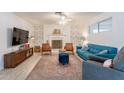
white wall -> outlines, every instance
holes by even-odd
[[[44,25],[43,30],[44,28],[43,33],[43,38],[45,43],[48,39],[49,41],[49,36],[53,34],[54,29],[60,29],[61,30],[61,34],[65,36],[65,41],[63,42],[71,42],[70,37],[70,33],[71,29],[70,25],[62,25],[64,26],[56,25]]]
[[[83,44],[83,40],[79,40],[79,37],[83,36],[84,26],[82,24],[81,26],[76,24],[77,25],[71,25],[71,41],[73,42],[74,46],[81,44]]]
[[[114,12],[116,13],[103,13],[98,16],[92,20],[88,23],[87,27],[87,29],[89,25],[96,23],[107,18],[112,17],[112,31],[106,32],[102,32],[95,34],[89,35],[88,40],[90,43],[102,44],[112,46],[118,47],[120,49],[123,45],[124,47],[124,38],[123,40],[124,34],[124,15],[123,11],[122,13]]]
[[[33,30],[33,26],[19,17],[12,13],[6,12],[8,13],[1,12],[0,15],[0,69],[3,69],[3,61],[4,63],[3,59],[3,55],[9,52],[14,51],[18,49],[18,46],[13,47],[11,46],[12,34],[12,28],[15,27],[16,27],[30,31],[29,35],[30,34],[31,35]]]
[[[35,25],[34,28],[34,38],[35,36],[34,42],[34,46],[41,46],[43,42],[43,25]]]

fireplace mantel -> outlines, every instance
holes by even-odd
[[[49,35],[49,40],[63,40],[65,37],[65,35]]]
[[[65,37],[65,35],[49,35],[49,38],[54,38],[58,37],[61,38]]]

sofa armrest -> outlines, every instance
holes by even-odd
[[[101,57],[93,55],[91,55],[90,57],[89,55],[89,60],[96,61],[102,63],[106,60],[108,60],[108,58]]]
[[[81,46],[76,46],[76,49],[81,49],[83,47]]]
[[[111,68],[103,67],[93,63],[83,62],[83,79],[86,80],[124,80],[124,72],[119,71]]]
[[[107,58],[112,59],[117,55],[115,54],[95,54],[98,56]]]

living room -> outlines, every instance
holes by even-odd
[[[18,0],[1,0],[0,3],[0,61],[0,92],[7,93],[13,92],[14,93],[21,92],[34,93],[39,93],[43,92],[48,93],[62,93],[66,92],[71,93],[80,93],[84,92],[89,93],[98,93],[100,92],[105,93],[107,92],[111,93],[123,92],[124,68],[124,42],[123,38],[124,22],[124,6],[123,0],[70,0]]]
[[[80,80],[85,79],[124,79],[122,73],[122,77],[112,78],[109,75],[105,77],[103,76],[99,78],[97,74],[96,77],[92,77],[92,75],[90,72],[92,72],[94,68],[87,72],[87,68],[90,68],[85,66],[84,64],[82,68],[82,65],[85,60],[87,64],[89,60],[94,61],[104,60],[110,59],[114,60],[115,57],[119,51],[123,46],[123,33],[124,27],[123,29],[124,17],[123,19],[124,14],[122,11],[121,13],[115,12],[1,12],[0,15],[1,23],[0,32],[1,30],[0,38],[1,36],[0,59],[0,66],[1,72],[0,70],[1,75],[0,79],[28,79],[33,79],[37,80],[44,79],[53,79],[58,80],[65,79],[63,80],[69,79],[76,80],[76,79]],[[28,45],[32,50],[32,46],[34,53],[30,55],[32,56],[30,58],[24,59],[18,64],[14,68],[10,68],[9,66],[5,64],[5,59],[9,63],[10,63],[10,59],[9,58],[5,58],[5,54],[12,53],[19,50],[24,49]],[[84,48],[89,44],[93,44],[98,47],[104,46],[103,51],[108,49],[108,51],[112,49],[115,49],[116,53],[111,55],[113,56],[107,55],[95,57],[93,55],[92,57],[94,50],[91,51],[92,53],[86,55],[76,49],[79,47]],[[28,41],[28,43],[24,44],[12,45],[13,39],[12,41],[14,30],[24,30],[29,32]],[[68,55],[69,53],[69,64],[63,65],[59,64],[58,55],[60,51],[66,51],[65,47],[67,43],[71,43],[72,50],[67,53]],[[44,43],[48,43],[51,48],[50,50],[50,54],[48,53],[44,54],[42,48]],[[43,71],[39,71],[36,69],[38,63],[42,63],[39,65],[47,68],[41,69]],[[44,63],[41,61],[46,61],[46,64],[42,64]],[[36,75],[40,73],[41,75],[38,76]],[[58,72],[54,72],[54,71],[58,70]],[[46,76],[42,74],[44,74],[45,72]],[[66,57],[64,57],[65,61]],[[96,53],[93,54],[97,55]],[[48,61],[51,60],[50,62]],[[100,63],[102,62],[97,62]],[[24,68],[26,69],[21,69]]]

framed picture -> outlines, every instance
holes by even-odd
[[[61,33],[60,29],[54,29],[53,34],[54,35],[60,35]]]

